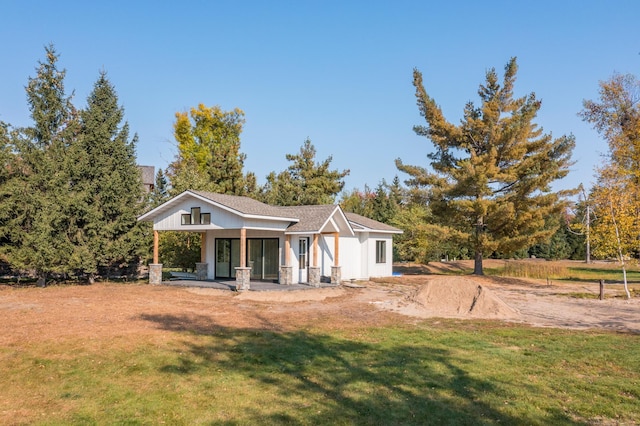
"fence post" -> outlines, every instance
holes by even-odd
[[[604,299],[604,281],[605,280],[601,279],[599,281],[599,287],[600,291],[599,295],[599,299],[602,300]]]

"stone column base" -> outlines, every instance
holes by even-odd
[[[340,284],[341,282],[341,267],[339,266],[332,266],[331,269],[331,283],[334,284]]]
[[[293,282],[293,277],[292,273],[293,267],[291,266],[287,266],[281,265],[280,268],[280,274],[279,283],[282,285],[291,285]]]
[[[308,278],[309,284],[315,287],[319,287],[320,286],[321,276],[320,271],[320,267],[309,267],[308,270]]]
[[[149,284],[151,284],[158,285],[162,283],[162,264],[149,264]]]
[[[251,268],[247,267],[235,267],[236,275],[236,290],[241,291],[250,290],[250,282]]]
[[[203,281],[207,279],[208,277],[208,270],[207,272],[208,267],[208,263],[197,263],[195,264],[196,268],[196,280]]]

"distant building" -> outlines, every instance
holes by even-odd
[[[152,192],[154,190],[155,182],[155,166],[142,166],[138,165],[138,169],[140,170],[143,187],[143,191],[146,193]]]

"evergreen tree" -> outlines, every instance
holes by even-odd
[[[101,72],[87,101],[87,108],[81,112],[81,135],[71,148],[69,157],[72,161],[71,174],[73,185],[69,198],[74,201],[68,217],[75,219],[76,227],[73,240],[75,245],[74,268],[88,275],[91,283],[99,268],[117,267],[136,263],[141,252],[137,219],[143,205],[142,183],[135,155],[136,135],[129,139],[129,125],[123,121],[124,111],[118,104],[117,95],[105,72]]]
[[[530,247],[525,255],[533,257],[551,260],[569,259],[575,249],[570,245],[571,234],[568,230],[569,225],[567,218],[564,214],[548,216],[545,224],[545,228],[555,229],[554,234],[548,239]]]
[[[372,214],[371,218],[380,222],[389,224],[397,214],[397,204],[387,190],[388,186],[384,180],[376,187],[375,195],[372,200]]]
[[[366,184],[363,191],[355,189],[349,193],[343,194],[340,204],[344,211],[355,213],[388,224],[392,221],[396,214],[399,206],[396,196],[391,194],[391,188],[383,178],[373,192]]]
[[[35,270],[39,285],[44,286],[48,275],[52,273],[62,274],[71,272],[71,258],[74,252],[71,237],[73,230],[65,215],[69,202],[68,192],[72,183],[67,168],[67,150],[77,136],[79,128],[76,112],[71,102],[71,97],[65,94],[64,83],[65,71],[57,68],[58,56],[52,45],[46,49],[46,62],[39,62],[36,77],[29,79],[26,89],[29,107],[34,126],[13,133],[12,143],[17,153],[11,168],[15,176],[8,191],[11,195],[6,203],[6,209],[12,212],[6,223],[5,236],[10,242],[3,249],[8,260],[15,269]]]
[[[299,205],[333,204],[337,195],[344,187],[343,178],[349,174],[349,170],[330,170],[331,156],[321,162],[315,161],[316,151],[310,140],[306,139],[298,154],[287,154],[286,159],[292,163],[286,170],[277,175],[272,171],[267,177],[267,182],[262,191],[261,200],[269,204],[286,206]]]
[[[489,70],[486,75],[486,84],[479,87],[481,105],[477,108],[471,101],[464,107],[464,119],[457,127],[446,120],[440,108],[424,89],[422,75],[418,70],[414,70],[414,82],[418,107],[427,125],[414,127],[415,132],[430,139],[437,150],[429,156],[434,173],[422,167],[405,165],[399,158],[396,162],[398,168],[412,177],[411,181],[427,190],[430,208],[443,230],[454,230],[463,237],[461,242],[474,253],[475,263],[474,274],[483,274],[482,258],[496,252],[511,253],[549,238],[556,230],[544,228],[545,218],[563,210],[565,203],[564,198],[570,191],[555,193],[550,190],[550,183],[568,174],[574,142],[573,136],[565,136],[555,139],[544,133],[533,122],[542,103],[532,94],[514,100],[513,91],[517,70],[516,61],[513,57],[506,66],[502,86],[494,69]]]
[[[401,185],[399,177],[396,175],[393,180],[389,188],[389,197],[391,201],[394,205],[398,207],[402,206],[404,199],[404,191]]]
[[[368,185],[365,184],[364,189],[360,190],[356,188],[351,191],[342,193],[341,199],[339,204],[344,211],[359,214],[359,215],[371,218],[373,216],[372,211],[372,199],[376,196],[371,190]]]
[[[156,174],[154,188],[150,195],[150,207],[154,208],[165,202],[169,197],[169,185],[166,177],[162,169],[159,169]]]
[[[3,253],[5,248],[10,242],[8,238],[9,229],[7,225],[12,214],[10,202],[11,193],[10,188],[10,181],[14,173],[15,161],[10,134],[9,125],[0,120],[0,261],[7,261]]]

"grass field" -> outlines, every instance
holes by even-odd
[[[150,317],[168,331],[162,341],[141,341],[133,348],[99,341],[73,341],[6,348],[0,350],[0,385],[6,400],[22,401],[14,407],[0,402],[2,412],[13,412],[14,423],[37,424],[431,424],[617,424],[633,424],[640,412],[640,336],[541,329],[485,322],[427,321],[413,327],[367,328],[347,333],[308,329],[285,333],[232,329],[205,330],[180,318]]]
[[[12,318],[25,324],[53,323],[52,327],[65,327],[64,317],[97,329],[78,335],[60,333],[64,337],[31,336],[27,325],[0,347],[0,424],[68,425],[118,424],[135,425],[227,425],[282,424],[305,425],[551,425],[635,425],[640,417],[640,334],[541,328],[496,321],[440,319],[401,319],[359,323],[350,318],[348,327],[340,326],[340,318],[297,325],[268,312],[274,305],[242,303],[231,297],[225,307],[243,315],[268,318],[269,327],[223,325],[214,314],[221,302],[179,290],[139,286],[131,289],[107,287],[108,294],[131,295],[133,289],[145,298],[140,313],[107,309],[91,317],[90,291],[77,292],[70,300],[58,300],[59,307],[51,307],[50,312],[89,306],[79,314],[49,318],[36,304],[11,305],[1,297],[12,292],[38,292],[43,295],[54,294],[52,289],[23,288],[0,293],[0,309],[13,309]],[[161,294],[180,295],[171,314],[159,306]],[[147,328],[136,334],[126,333],[128,321],[147,324]],[[193,313],[199,305],[212,315],[198,316]],[[123,328],[103,335],[106,326]],[[57,288],[54,293],[66,297],[65,288]]]

